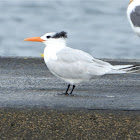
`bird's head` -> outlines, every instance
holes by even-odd
[[[25,39],[23,40],[26,41],[30,41],[41,42],[45,44],[45,45],[57,43],[65,43],[65,39],[67,38],[67,33],[63,31],[62,32],[56,33],[52,32],[54,33],[47,33],[44,35],[40,37],[33,37]]]

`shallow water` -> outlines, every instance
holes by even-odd
[[[68,41],[68,46],[86,51],[95,57],[102,58],[119,58],[140,59],[140,38],[135,35],[130,26],[127,19],[126,12],[129,0],[116,0],[118,1],[110,0],[33,0],[1,0],[0,3],[0,56],[32,56],[41,57],[39,53],[43,53],[44,45],[40,43],[34,42],[23,42],[24,38],[35,36],[41,36],[47,32],[52,32],[67,31],[69,36]]]

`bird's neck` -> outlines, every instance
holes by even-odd
[[[47,43],[46,41],[46,45],[45,43],[46,47],[53,48],[54,50],[58,50],[62,48],[66,47],[66,41],[63,39],[50,39]]]
[[[57,39],[55,40],[50,40],[44,44],[46,45],[46,46],[44,50],[44,58],[46,63],[50,58],[53,59],[57,59],[56,53],[60,51],[64,48],[66,47],[66,43],[65,40],[61,39],[62,40]]]

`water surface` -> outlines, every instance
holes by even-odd
[[[95,57],[102,58],[119,58],[140,59],[140,38],[135,35],[129,25],[126,15],[126,11],[129,0],[65,0],[16,0],[1,0],[0,3],[0,56],[25,56],[40,57],[40,53],[42,53],[44,48],[43,44],[35,42],[23,42],[24,38],[35,36],[41,36],[47,32],[52,32],[67,31],[69,37],[67,41],[69,46],[74,48],[81,49],[89,53]]]

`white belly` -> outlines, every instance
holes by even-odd
[[[51,72],[52,74],[59,78],[72,85],[75,85],[80,83],[86,81],[85,79],[80,79],[70,78],[66,78],[62,76],[64,74],[60,72],[62,71],[60,70],[59,74],[55,73],[53,69],[54,67],[55,66],[51,65],[51,59],[46,61],[45,62],[48,68]]]
[[[65,78],[62,76],[61,75],[61,71],[60,69],[60,74],[56,74],[53,70],[54,66],[51,62],[52,61],[57,61],[56,51],[55,53],[54,50],[51,48],[47,48],[47,46],[44,50],[44,59],[45,63],[50,71],[51,71],[52,74],[63,80],[68,83],[73,84],[71,85],[77,84],[83,82],[83,80],[81,79],[73,79]]]

